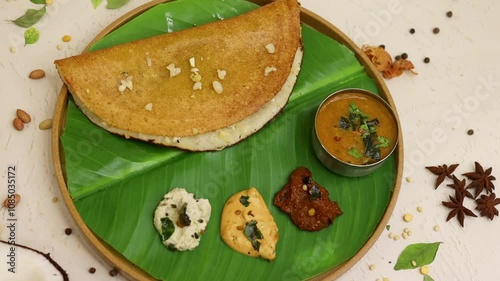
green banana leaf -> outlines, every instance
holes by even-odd
[[[248,280],[304,280],[321,274],[353,257],[371,236],[385,212],[391,197],[396,177],[396,159],[392,155],[375,173],[359,178],[342,177],[327,170],[315,156],[311,146],[311,130],[316,109],[322,100],[333,91],[350,87],[362,88],[378,93],[377,87],[348,48],[303,24],[302,32],[305,52],[301,71],[289,103],[277,117],[260,131],[239,144],[217,152],[187,152],[118,137],[92,124],[69,98],[65,129],[61,139],[64,150],[68,190],[81,217],[93,232],[122,255],[155,278],[165,280]],[[273,262],[247,257],[232,250],[221,240],[219,230],[221,212],[225,202],[232,194],[252,186],[259,189],[278,225],[280,237],[277,247],[277,257]],[[242,0],[178,0],[152,8],[103,38],[92,47],[91,51],[142,38],[191,27],[224,18],[232,17],[256,8],[256,5]],[[211,219],[199,247],[189,252],[172,252],[164,246],[152,223],[154,210],[164,194],[174,187],[183,187],[200,198],[208,198],[212,205]],[[344,213],[333,225],[319,232],[300,231],[283,212],[272,204],[275,193],[284,186],[291,171],[299,166],[305,166],[313,172],[314,179],[328,189],[333,200],[338,202]]]

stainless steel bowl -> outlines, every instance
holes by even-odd
[[[318,108],[314,120],[314,124],[312,132],[312,145],[316,155],[323,164],[330,170],[343,176],[354,177],[364,176],[373,172],[382,165],[387,158],[392,154],[397,146],[400,133],[397,117],[394,111],[386,101],[379,96],[371,92],[362,89],[352,88],[344,89],[331,94],[326,98],[325,98]],[[326,149],[318,137],[316,127],[316,120],[319,112],[322,107],[329,99],[335,95],[343,94],[344,93],[354,93],[364,95],[368,95],[373,98],[374,98],[389,110],[396,123],[397,130],[396,139],[392,148],[388,155],[381,159],[373,163],[362,165],[347,163],[337,158],[329,152]]]

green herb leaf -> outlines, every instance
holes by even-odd
[[[360,159],[362,156],[362,154],[355,148],[350,148],[348,152],[348,154],[356,158],[356,159]]]
[[[345,118],[347,117],[341,116],[340,120],[339,121],[339,127],[342,129],[347,130],[351,127],[351,123],[350,123],[349,119]]]
[[[388,230],[389,231],[391,227],[390,225],[386,225],[386,230]]]
[[[436,242],[434,243],[420,243],[408,245],[403,251],[400,255],[396,264],[394,267],[395,270],[408,269],[412,269],[426,265],[430,264],[434,261],[437,251],[441,242]],[[414,260],[415,265],[411,264]]]
[[[315,186],[313,185],[310,190],[309,192],[310,194],[310,198],[311,200],[315,200],[321,198],[321,193],[319,189]]]
[[[91,0],[92,4],[94,8],[94,9],[98,7],[102,2],[104,0]]]
[[[107,4],[106,8],[111,9],[117,9],[123,6],[130,1],[128,0],[107,0]]]
[[[29,0],[33,3],[36,4],[40,4],[44,5],[46,4],[46,0]]]
[[[12,21],[15,24],[21,27],[27,28],[30,27],[39,21],[46,12],[46,5],[39,10],[31,9],[27,10],[25,14],[22,16]]]
[[[191,223],[191,221],[187,213],[187,203],[184,203],[179,213],[179,224],[183,226],[189,226]]]
[[[161,218],[162,228],[162,232],[161,237],[162,235],[162,241],[169,239],[169,237],[173,234],[175,230],[175,226],[174,224],[169,218],[165,217],[166,218]]]
[[[248,207],[250,203],[248,200],[249,198],[249,196],[246,196],[242,195],[239,200],[240,202],[244,207]]]
[[[32,44],[36,43],[39,39],[39,32],[35,27],[31,27],[24,31],[24,33],[25,45]]]
[[[423,280],[424,281],[434,281],[434,279],[428,275],[424,275]]]
[[[389,139],[384,137],[379,136],[377,137],[378,143],[378,147],[389,147],[390,143],[390,140]]]
[[[246,223],[244,231],[244,233],[248,239],[249,239],[252,244],[252,246],[255,250],[259,251],[260,247],[260,242],[256,240],[258,239],[262,239],[264,238],[262,234],[258,228],[257,227],[257,221],[253,220],[250,220],[252,221]]]

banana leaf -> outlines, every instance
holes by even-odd
[[[60,140],[64,149],[67,186],[74,204],[84,221],[93,232],[127,259],[155,278],[165,280],[304,280],[321,274],[353,257],[371,236],[385,212],[391,197],[396,177],[396,160],[393,155],[375,173],[357,178],[342,177],[327,170],[314,155],[311,144],[312,126],[316,109],[322,100],[335,90],[351,87],[363,88],[378,93],[377,85],[367,74],[352,52],[348,48],[303,24],[302,31],[305,52],[301,71],[289,103],[277,117],[260,131],[239,144],[217,152],[187,152],[122,138],[111,134],[91,123],[69,98],[65,128]],[[232,194],[252,186],[259,189],[278,225],[280,237],[277,247],[277,258],[272,262],[245,256],[233,251],[221,240],[219,230],[221,212],[225,202]],[[241,0],[179,0],[155,6],[108,35],[92,46],[91,51],[142,38],[192,27],[212,21],[235,16],[258,7],[254,4]],[[173,252],[164,247],[153,225],[153,213],[163,195],[175,187],[182,187],[202,198],[210,199],[212,207],[211,220],[198,248],[193,251]],[[275,193],[284,186],[291,171],[299,166],[305,166],[313,172],[314,179],[328,189],[333,200],[338,202],[344,213],[333,225],[319,232],[300,231],[292,222],[289,217],[272,204]]]

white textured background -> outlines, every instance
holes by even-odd
[[[326,19],[345,33],[357,44],[384,44],[391,55],[406,52],[415,65],[418,76],[404,75],[386,82],[395,101],[402,125],[405,153],[405,171],[399,199],[390,222],[390,232],[401,234],[404,228],[412,228],[413,236],[395,241],[388,238],[389,230],[384,232],[371,250],[339,280],[374,280],[385,277],[395,280],[423,280],[422,275],[416,270],[396,271],[392,269],[401,251],[410,243],[443,241],[435,260],[430,266],[430,274],[436,281],[475,280],[482,281],[499,280],[500,272],[500,219],[496,218],[491,222],[485,218],[465,219],[466,228],[461,228],[456,220],[445,222],[448,210],[439,203],[446,199],[451,190],[443,185],[434,192],[433,185],[435,177],[423,168],[429,165],[460,163],[456,174],[472,171],[476,160],[486,167],[493,166],[493,175],[499,175],[500,103],[500,49],[500,2],[492,0],[475,1],[469,0],[414,1],[406,0],[360,0],[342,1],[320,0],[302,0],[302,5]],[[63,202],[53,203],[52,198],[60,197],[53,169],[50,145],[50,131],[40,131],[37,127],[39,122],[52,116],[61,83],[53,66],[54,59],[78,54],[96,34],[121,15],[147,1],[135,0],[118,10],[106,10],[103,4],[95,10],[89,0],[55,0],[42,21],[35,25],[41,32],[41,40],[34,45],[23,46],[23,29],[4,20],[21,16],[25,10],[34,6],[27,0],[0,0],[0,168],[1,172],[0,198],[6,198],[6,169],[10,163],[18,167],[18,191],[22,196],[22,208],[17,209],[18,224],[17,241],[49,253],[69,272],[71,280],[123,280],[122,277],[108,277],[109,266],[103,262],[76,230],[70,237],[64,234],[65,227],[76,229]],[[11,124],[16,108],[24,108],[32,115],[33,121],[21,132],[14,131]],[[47,78],[37,81],[27,79],[28,72],[40,67],[47,71]],[[415,220],[406,224],[401,218],[406,213],[412,213]],[[0,238],[6,239],[8,234],[3,223],[0,223]],[[61,43],[61,36],[69,33],[74,39],[68,43]],[[0,209],[0,220],[6,221],[5,209]],[[96,267],[97,273],[89,276],[88,267]],[[439,27],[441,31],[438,35],[432,33],[433,27]],[[422,61],[427,55],[432,62],[425,65]],[[474,136],[466,135],[467,129],[474,129]],[[454,14],[452,18],[447,18],[445,13],[451,10]],[[424,209],[421,214],[415,210],[419,205]],[[412,35],[407,31],[415,27],[416,33]],[[439,231],[432,230],[435,225],[441,226]],[[367,268],[372,264],[377,267],[372,271]],[[56,48],[57,44],[63,45],[62,51]]]

